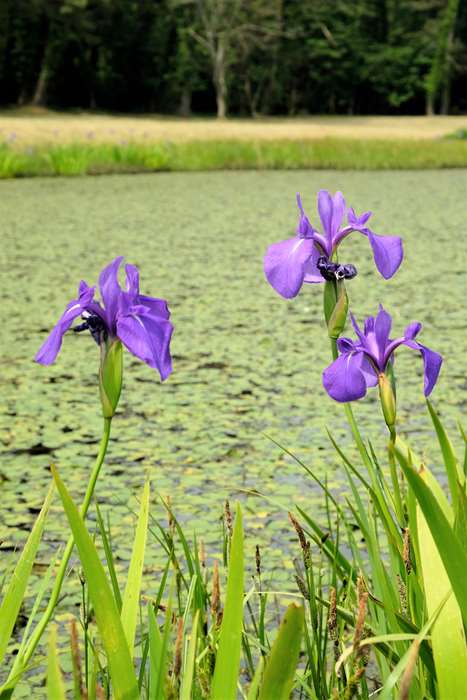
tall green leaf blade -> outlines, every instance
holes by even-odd
[[[407,667],[414,655],[415,649],[417,656],[420,650],[420,645],[428,634],[432,625],[436,620],[446,601],[446,596],[436,610],[415,637],[411,645],[402,658],[399,659],[385,680],[379,696],[380,700],[392,700],[394,697],[394,689],[399,680],[407,670]],[[431,672],[433,679],[435,676],[434,668]]]
[[[427,614],[431,617],[436,611],[444,599],[448,596],[431,631],[432,644],[440,699],[450,700],[452,698],[461,697],[467,688],[467,652],[461,612],[456,599],[452,592],[451,584],[424,515],[418,506],[417,511],[417,520],[423,581],[423,585],[425,593]]]
[[[148,527],[150,488],[149,481],[147,480],[143,489],[139,515],[128,574],[127,581],[122,601],[121,619],[131,657],[133,652],[139,605],[145,551]]]
[[[107,567],[111,582],[113,592],[119,611],[121,611],[122,605],[122,601],[116,573],[113,554],[111,549],[111,545],[105,527],[98,503],[96,501],[96,513],[98,525],[106,558]]]
[[[264,671],[265,657],[261,655],[258,662],[254,675],[248,690],[247,700],[257,700],[260,687],[263,676]]]
[[[149,619],[149,643],[150,665],[150,696],[151,700],[163,700],[166,696],[165,688],[167,675],[168,651],[172,619],[172,589],[167,607],[163,634],[161,635],[154,611],[153,607],[150,605],[148,609]]]
[[[53,484],[49,490],[43,505],[25,545],[7,588],[0,609],[0,665],[3,660],[26,590],[27,584],[42,535],[44,524],[53,494]]]
[[[193,619],[191,638],[189,642],[185,663],[184,662],[183,674],[181,682],[180,700],[191,700],[192,694],[192,686],[194,674],[196,656],[196,652],[198,636],[199,610],[197,610]]]
[[[458,603],[460,607],[464,623],[467,624],[467,554],[433,494],[422,478],[405,460],[401,459],[400,463],[408,482],[412,489],[423,513],[445,568]]]
[[[455,509],[457,504],[458,483],[464,483],[465,479],[456,456],[451,442],[440,419],[429,400],[427,398],[427,404],[433,424],[435,428],[443,457],[448,479],[453,504]]]
[[[51,625],[49,636],[48,653],[47,689],[47,696],[48,700],[66,700],[66,694],[59,662],[56,639],[57,635],[57,629],[56,625]]]
[[[150,696],[151,700],[159,700],[157,692],[162,642],[161,636],[152,604],[148,605],[148,619],[149,653],[149,680]]]
[[[242,514],[238,503],[230,553],[229,568],[225,606],[221,627],[214,674],[211,691],[211,700],[235,700],[237,696],[237,685],[240,663],[243,622],[244,563]]]
[[[288,700],[292,689],[296,668],[298,663],[303,633],[304,619],[304,608],[293,602],[287,609],[272,648],[270,656],[265,669],[259,696],[259,700]]]
[[[93,541],[86,528],[77,508],[54,467],[52,471],[71,528],[88,584],[90,597],[93,605],[97,624],[108,660],[113,687],[113,697],[117,700],[136,700],[139,696],[136,678],[124,631],[116,603]]]

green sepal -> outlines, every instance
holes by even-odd
[[[123,351],[121,342],[118,339],[111,342],[106,342],[101,344],[101,360],[99,374],[99,383],[102,408],[104,418],[112,418],[115,413],[121,393],[123,369]]]
[[[391,380],[385,373],[380,373],[378,376],[378,382],[381,405],[386,424],[392,434],[393,433],[396,419],[396,400]]]
[[[329,337],[335,339],[339,338],[345,327],[348,311],[348,298],[344,283],[343,281],[338,281],[335,286],[335,303],[327,323]],[[325,308],[327,304],[326,298],[327,296],[325,288]],[[330,283],[326,282],[326,285],[335,283]]]
[[[324,313],[326,324],[328,324],[335,306],[336,304],[337,296],[336,283],[333,281],[325,281],[324,286],[324,293],[323,297],[324,307]]]

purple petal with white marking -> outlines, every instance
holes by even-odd
[[[79,297],[71,301],[67,306],[65,311],[37,353],[35,359],[39,363],[45,365],[49,365],[54,362],[61,348],[63,336],[70,327],[74,320],[82,314],[92,302],[95,290],[95,287],[88,287],[84,281],[81,281],[79,288]]]
[[[317,266],[317,261],[323,254],[316,248],[316,244],[312,248],[311,256],[306,262],[304,266],[304,283],[324,283],[325,281],[324,277],[321,274]]]
[[[341,354],[323,373],[323,383],[324,387],[333,400],[344,403],[359,399],[365,396],[367,389],[367,379],[366,374],[369,367],[365,366],[365,375],[361,368],[365,358],[362,352],[352,352]]]

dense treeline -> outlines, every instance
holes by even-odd
[[[0,105],[22,105],[30,103],[52,107],[190,114],[189,112],[227,114],[382,113],[467,112],[467,0],[0,0]]]

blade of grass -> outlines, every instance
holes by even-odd
[[[108,660],[113,687],[113,695],[116,700],[136,700],[139,696],[136,678],[126,639],[115,600],[93,541],[86,528],[77,508],[54,467],[52,467],[52,472],[71,528],[88,584],[90,597],[93,605],[97,624]]]
[[[150,487],[149,480],[146,480],[143,490],[138,521],[136,531],[126,585],[122,600],[121,619],[131,657],[133,657],[134,642],[139,608],[139,603],[142,580],[142,576],[147,535],[148,527],[149,502],[150,496]]]
[[[96,512],[98,525],[102,540],[108,569],[114,595],[119,611],[121,611],[122,605],[122,600],[115,569],[113,555],[105,527],[98,504],[96,502]]]
[[[52,624],[50,630],[49,636],[48,651],[47,689],[47,694],[48,700],[66,700],[65,689],[59,663],[59,660],[57,650],[57,628],[55,624]]]
[[[211,700],[235,700],[237,696],[237,684],[240,662],[243,621],[244,564],[242,513],[238,503],[231,545],[225,607],[220,631],[219,642],[211,691]]]
[[[198,634],[199,610],[197,610],[194,616],[193,620],[191,636],[188,647],[188,649],[184,663],[180,693],[180,700],[191,700],[192,694],[192,686],[194,674],[196,653]]]
[[[304,608],[292,602],[287,609],[282,621],[269,658],[266,665],[259,695],[259,700],[288,700],[292,689],[296,668],[298,663],[303,633],[304,619]]]
[[[149,606],[148,610],[149,618],[149,635],[150,657],[150,696],[151,700],[162,700],[166,697],[165,690],[165,683],[167,672],[168,653],[167,654],[170,635],[172,616],[172,591],[171,593],[167,607],[163,634],[161,635],[154,611],[153,607]]]
[[[53,485],[51,485],[41,510],[37,518],[7,587],[0,609],[0,666],[3,660],[26,590],[27,584],[42,535],[45,520],[51,502],[53,491]]]

